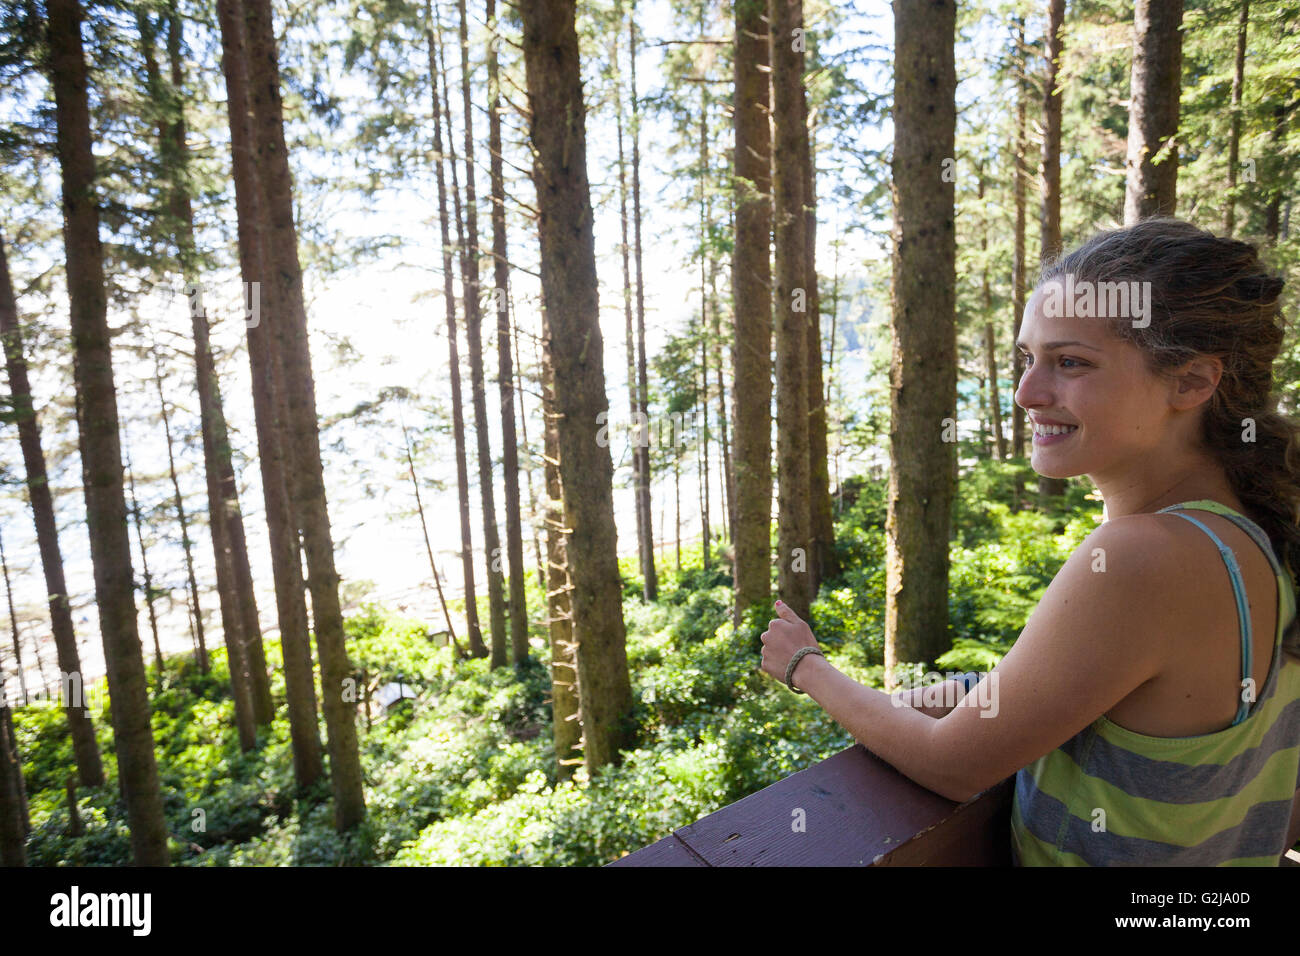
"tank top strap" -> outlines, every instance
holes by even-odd
[[[1158,510],[1160,514],[1178,508],[1210,511],[1231,521],[1248,534],[1263,551],[1275,574],[1279,576],[1288,576],[1290,572],[1285,570],[1279,560],[1272,543],[1267,534],[1259,524],[1239,512],[1211,499],[1204,499],[1179,503]]]
[[[1252,672],[1252,656],[1251,623],[1243,580],[1233,551],[1205,524],[1189,515],[1173,510],[1188,505],[1180,503],[1160,509],[1158,513],[1170,513],[1191,522],[1205,532],[1214,542],[1229,573],[1234,592],[1240,629],[1242,654],[1242,689],[1247,688]],[[1249,715],[1250,701],[1241,699],[1232,726],[1237,725]],[[1210,511],[1215,509],[1201,508]]]

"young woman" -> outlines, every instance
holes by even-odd
[[[958,706],[925,705],[920,690],[890,694],[862,686],[809,650],[796,659],[790,686],[811,696],[859,742],[920,784],[962,802],[1015,773],[1011,852],[1017,865],[1275,865],[1300,836],[1300,661],[1293,568],[1300,568],[1300,449],[1295,422],[1276,412],[1271,370],[1283,339],[1277,303],[1283,281],[1264,272],[1251,244],[1214,236],[1176,218],[1160,217],[1100,235],[1046,266],[1025,311],[1018,343],[1027,364],[1014,398],[1033,422],[1032,466],[1039,475],[1061,478],[1086,474],[1104,497],[1104,521],[1063,564],[1009,653]],[[799,648],[817,646],[806,623],[778,601],[777,616],[763,636],[762,670],[783,680]]]

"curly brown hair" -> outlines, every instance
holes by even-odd
[[[1108,325],[1113,334],[1143,350],[1150,372],[1163,377],[1195,356],[1215,356],[1223,362],[1223,373],[1201,419],[1203,447],[1222,464],[1236,494],[1268,536],[1295,589],[1300,553],[1300,422],[1278,411],[1272,369],[1283,343],[1286,325],[1277,302],[1285,280],[1267,269],[1254,245],[1237,239],[1218,237],[1174,216],[1153,216],[1129,227],[1100,232],[1076,248],[1044,263],[1037,284],[1072,273],[1078,282],[1150,282],[1149,324],[1135,326],[1130,315],[1109,316]],[[1284,643],[1289,652],[1300,657],[1300,617],[1289,627]],[[1246,437],[1253,420],[1253,440]]]

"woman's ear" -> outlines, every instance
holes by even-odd
[[[1185,363],[1177,373],[1175,379],[1177,386],[1170,398],[1171,404],[1177,409],[1188,409],[1193,408],[1209,400],[1221,379],[1223,368],[1222,360],[1213,356],[1200,356]]]

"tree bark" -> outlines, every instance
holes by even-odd
[[[681,551],[681,515],[680,492],[680,455],[674,446],[674,484],[675,506],[675,562],[676,570],[679,576],[682,570]]]
[[[81,9],[78,0],[48,0],[48,70],[56,101],[57,151],[63,179],[64,238],[67,255],[67,282],[74,354],[74,378],[88,530],[107,673],[119,777],[125,799],[135,865],[168,865],[168,840],[150,723],[150,708],[136,618],[113,371],[97,207],[85,61],[80,34]]]
[[[1012,366],[1013,371],[1012,432],[1011,456],[1017,460],[1025,458],[1025,410],[1014,401],[1014,392],[1023,376],[1025,366],[1022,353],[1013,343],[1018,341],[1025,307],[1026,265],[1026,194],[1028,186],[1027,159],[1027,103],[1026,50],[1024,20],[1018,17],[1015,22],[1016,30],[1015,58],[1017,99],[1014,156],[1015,167],[1013,181],[1015,220],[1013,246],[1012,289],[1013,311],[1012,321],[1013,331]],[[1024,497],[1023,477],[1017,472],[1013,494],[1012,511],[1019,511]]]
[[[509,612],[512,662],[517,667],[523,665],[529,656],[519,479],[518,447],[514,413],[513,374],[508,286],[509,272],[501,130],[497,23],[495,0],[487,0],[486,17],[490,32],[487,67],[489,92],[489,139],[494,271],[493,300],[497,317],[498,380],[502,428],[503,471],[506,505],[507,556],[509,567]]]
[[[647,422],[649,407],[645,323],[641,199],[640,188],[639,103],[636,70],[637,47],[636,0],[632,0],[628,22],[630,64],[629,68],[632,150],[632,177],[634,256],[636,278],[638,419]],[[634,451],[640,456],[638,495],[637,501],[642,525],[651,528],[651,490],[652,470],[649,445],[645,442]],[[641,545],[645,550],[642,562],[645,575],[643,593],[647,601],[657,601],[658,581],[654,560],[652,533],[647,533]]]
[[[648,603],[648,582],[647,553],[644,540],[647,532],[641,505],[642,463],[639,442],[648,441],[650,423],[639,419],[639,394],[637,382],[638,354],[634,332],[633,311],[633,291],[631,278],[628,205],[628,191],[624,142],[622,89],[618,55],[621,33],[621,28],[615,32],[611,46],[611,65],[619,84],[614,95],[621,237],[620,251],[622,268],[628,398],[629,405],[634,504],[637,532],[638,556],[643,582],[643,597]]]
[[[1244,68],[1249,19],[1249,0],[1241,0],[1236,41],[1236,50],[1231,98],[1231,118],[1229,148],[1228,177],[1224,229],[1227,237],[1232,237],[1235,229],[1235,207],[1241,126],[1241,106],[1244,82]]]
[[[1178,135],[1181,82],[1181,25],[1184,0],[1136,0],[1134,11],[1134,54],[1132,63],[1126,169],[1127,173],[1124,218],[1126,226],[1156,214],[1175,215],[1178,160]],[[1161,151],[1167,151],[1158,163],[1153,162]]]
[[[811,281],[807,273],[805,189],[802,147],[804,141],[803,56],[801,39],[803,28],[802,0],[770,0],[771,72],[774,129],[773,168],[774,221],[775,225],[777,449],[778,469],[778,583],[781,599],[805,621],[812,603],[815,544],[812,537],[809,466],[808,342],[811,335],[808,310]]]
[[[469,650],[472,657],[485,657],[488,652],[482,638],[478,614],[473,562],[473,546],[470,516],[463,408],[457,340],[452,249],[447,205],[442,136],[442,121],[443,109],[438,90],[440,76],[446,91],[445,74],[436,61],[435,50],[441,53],[441,31],[439,26],[436,48],[432,4],[426,0],[426,36],[429,64],[434,125],[434,147],[442,245],[443,291],[448,332],[449,368],[451,384],[454,440],[456,451],[459,511],[462,546],[462,564]],[[448,113],[448,144],[453,136]],[[454,158],[451,172],[455,176]]]
[[[169,203],[181,275],[194,283],[185,289],[191,295],[190,312],[195,349],[196,389],[198,393],[211,533],[222,609],[223,635],[227,648],[237,709],[241,697],[246,696],[253,723],[269,727],[275,716],[238,492],[221,393],[212,354],[208,322],[197,277],[200,268],[194,225],[184,104],[183,21],[176,0],[169,0],[167,12],[167,49],[170,71],[172,113],[164,130],[160,130],[161,152],[173,179]],[[236,676],[246,686],[242,690],[236,686]]]
[[[0,680],[0,867],[23,867],[27,866],[26,841],[30,828],[21,763],[18,755],[10,708],[4,694],[3,684]]]
[[[716,376],[717,394],[716,420],[718,425],[721,456],[722,505],[726,518],[726,531],[729,554],[734,555],[735,526],[733,462],[730,445],[728,408],[724,374],[722,311],[717,285],[718,275],[721,265],[716,252],[710,255],[710,292],[713,305],[712,339],[713,363]],[[730,572],[734,581],[734,558],[729,558]],[[725,333],[734,336],[730,329]]]
[[[548,571],[547,596],[549,638],[551,651],[553,742],[559,780],[570,779],[577,764],[582,764],[579,681],[573,636],[572,594],[573,586],[569,574],[563,501],[559,462],[559,436],[554,398],[554,377],[549,325],[544,307],[542,311],[543,340],[542,380]]]
[[[537,520],[538,510],[538,502],[532,478],[531,448],[527,431],[527,416],[524,398],[522,367],[519,349],[519,325],[517,320],[512,326],[512,330],[515,360],[516,391],[519,396],[518,419],[521,427],[522,441],[521,447],[525,450],[525,456],[529,459],[524,469],[530,505],[530,524],[534,546],[535,558],[539,587],[545,589],[547,585],[546,569],[542,554]],[[518,315],[514,311],[512,298],[512,313]]]
[[[1281,185],[1283,178],[1274,176],[1269,189],[1264,218],[1264,233],[1271,243],[1276,244],[1281,233],[1282,218],[1281,213],[1284,190]],[[1273,110],[1274,125],[1270,135],[1270,143],[1269,156],[1273,164],[1280,165],[1277,158],[1281,156],[1284,143],[1287,137],[1289,108],[1287,91],[1281,91]]]
[[[702,254],[701,259],[701,288],[702,310],[700,328],[700,361],[699,406],[701,426],[699,446],[699,489],[701,510],[702,550],[702,566],[706,572],[712,567],[711,526],[710,521],[709,444],[709,412],[708,407],[709,385],[709,370],[707,340],[708,314],[703,272],[704,262]]]
[[[126,471],[127,487],[130,499],[130,513],[136,532],[137,542],[141,555],[143,583],[155,654],[155,661],[157,688],[161,688],[164,675],[164,658],[161,650],[155,603],[155,591],[147,559],[147,550],[144,542],[142,527],[143,523],[136,495],[129,446],[129,437],[123,442],[123,450],[126,462]]]
[[[809,484],[811,533],[813,542],[810,593],[815,598],[823,579],[839,572],[835,554],[834,529],[830,492],[826,406],[824,392],[819,282],[815,264],[816,206],[816,171],[812,131],[808,129],[807,110],[805,104],[803,147],[806,217],[805,245],[806,249],[809,317],[807,352],[807,392],[809,408]]]
[[[734,538],[735,578],[733,621],[738,626],[745,611],[752,606],[770,607],[771,567],[770,539],[772,482],[771,455],[772,335],[770,86],[768,77],[769,47],[765,0],[737,0],[735,7],[734,112],[735,237],[731,277],[735,327],[732,351],[736,525]]]
[[[1062,48],[1061,32],[1064,18],[1065,0],[1049,0],[1049,17],[1047,37],[1047,67],[1044,88],[1044,133],[1042,151],[1042,197],[1040,263],[1059,255],[1062,249],[1060,214],[1061,199],[1060,192],[1061,94],[1058,88]],[[1059,502],[1066,485],[1065,479],[1040,476],[1038,480],[1039,507],[1048,508]]]
[[[627,663],[612,491],[612,462],[608,451],[596,442],[601,413],[607,410],[590,195],[586,165],[585,119],[573,0],[522,5],[524,49],[541,241],[541,276],[551,336],[566,347],[553,350],[555,400],[566,528],[572,529],[566,546],[572,584],[573,627],[577,650],[585,764],[589,772],[620,760],[620,750],[632,741],[631,692]]]
[[[354,678],[346,651],[319,442],[318,423],[292,199],[292,187],[281,110],[278,61],[269,0],[248,0],[244,3],[254,133],[265,236],[263,253],[274,290],[271,303],[277,308],[273,332],[279,336],[293,461],[293,491],[299,514],[312,601],[313,626],[321,672],[322,703],[325,716],[336,829],[345,833],[364,818],[365,808],[355,720],[355,700],[345,699],[346,682]]]
[[[951,645],[948,633],[948,556],[955,449],[956,373],[954,183],[938,173],[945,158],[955,157],[955,5],[949,0],[941,3],[900,0],[895,4],[895,144],[892,174],[894,195],[892,322],[895,342],[891,372],[890,472],[888,489],[885,660],[886,690],[897,686],[899,665],[914,662],[931,663]]]
[[[475,415],[475,431],[489,598],[489,617],[491,644],[490,666],[494,668],[507,663],[505,614],[501,549],[495,509],[492,466],[485,394],[483,353],[481,337],[482,321],[473,132],[473,116],[470,86],[468,23],[465,0],[458,0],[464,145],[465,187],[464,213],[466,236],[461,251],[462,287],[466,320],[467,347],[470,361],[472,401]]]
[[[158,218],[164,222],[162,229],[176,241],[182,277],[196,266],[192,218],[188,222],[188,233],[182,216],[191,211],[184,191],[187,178],[183,160],[185,147],[180,90],[180,21],[173,6],[167,13],[167,43],[173,85],[164,85],[155,52],[156,29],[150,14],[142,8],[135,12],[146,70],[146,88],[156,110],[159,168],[167,186],[163,212]],[[168,454],[169,471],[173,486],[187,570],[192,633],[196,644],[196,658],[201,674],[210,672],[198,588],[193,568],[192,545],[176,472],[170,426],[162,380],[161,362],[155,342],[153,350],[155,378]],[[231,671],[237,724],[243,750],[252,748],[251,717],[245,694],[234,686],[241,679],[236,659],[231,659]],[[230,604],[223,586],[229,584],[219,576],[219,597],[223,610]],[[181,123],[179,139],[174,127]]]
[[[270,271],[262,258],[266,237],[255,164],[244,13],[240,0],[218,0],[217,9],[222,41],[222,67],[225,76],[231,134],[233,180],[235,187],[240,270],[245,286],[246,311],[256,311],[246,319],[255,419],[282,653],[296,786],[302,791],[316,782],[324,771],[298,536],[289,495],[290,448],[283,435],[284,401],[277,370],[279,352],[271,324],[274,288],[262,279]]]
[[[983,305],[986,318],[984,331],[985,361],[990,428],[992,433],[992,452],[999,461],[1006,459],[1006,443],[1003,431],[997,363],[997,344],[996,333],[992,317],[992,299],[987,258],[986,263],[982,268],[981,284]],[[978,196],[984,209],[985,179],[981,168],[978,183]],[[989,225],[985,222],[981,237],[981,251],[987,254]]]

